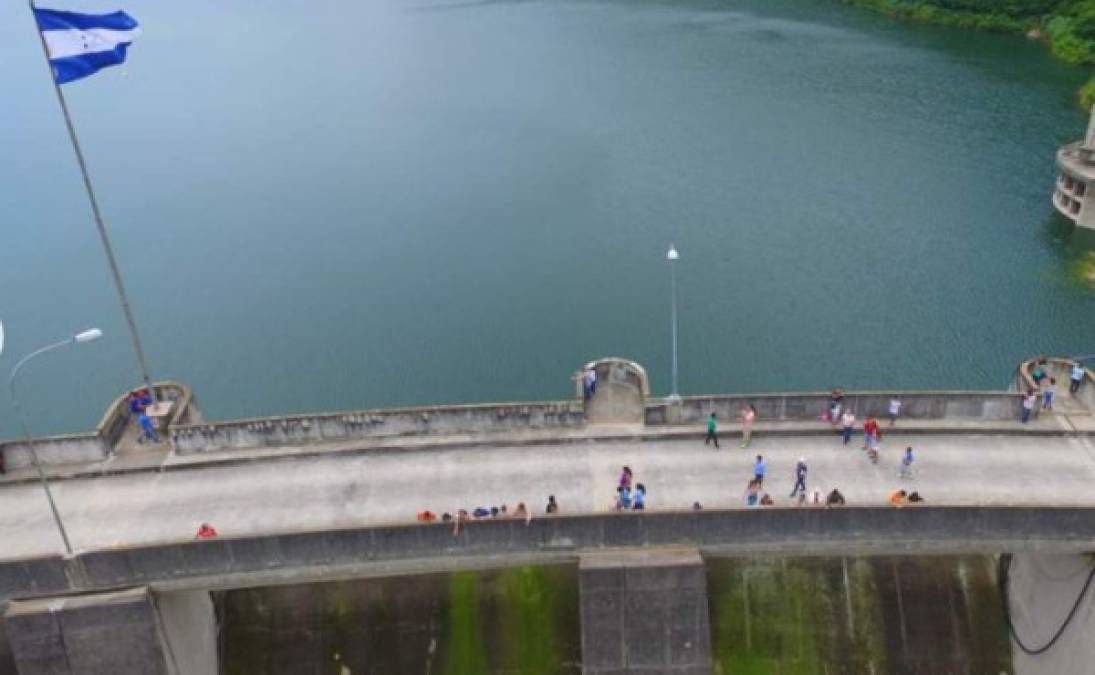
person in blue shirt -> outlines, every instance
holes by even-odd
[[[617,489],[616,510],[625,510],[631,507],[632,500],[630,488],[623,486],[619,486]]]
[[[138,421],[141,429],[141,433],[137,442],[143,443],[146,439],[155,443],[159,442],[158,434],[156,430],[155,425],[146,412],[141,412],[138,418]]]
[[[634,494],[632,510],[645,510],[645,500],[646,488],[642,483],[638,483]]]
[[[754,465],[754,477],[758,488],[762,486],[767,470],[767,465],[762,456],[758,454],[756,457],[756,461]]]
[[[903,457],[901,462],[900,477],[903,478],[911,478],[912,466],[914,461],[913,450],[911,446],[908,446]]]

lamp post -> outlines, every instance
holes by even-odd
[[[676,262],[679,258],[679,254],[671,242],[666,257],[670,267],[671,289],[671,321],[672,343],[672,386],[671,399],[679,399],[678,378],[678,345],[677,295],[675,273]]]
[[[23,357],[14,367],[9,377],[9,392],[12,405],[21,425],[24,436],[41,484],[46,496],[54,519],[64,544],[67,555],[72,556],[73,550],[44,472],[40,463],[27,422],[19,405],[16,393],[16,378],[19,372],[29,361],[38,356],[62,347],[89,342],[99,339],[102,335],[102,331],[94,328],[79,333],[69,338],[41,348]]]

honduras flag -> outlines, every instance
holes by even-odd
[[[86,77],[105,67],[119,64],[125,61],[127,49],[137,31],[137,22],[122,11],[101,15],[84,14],[46,9],[34,8],[35,18],[45,42],[56,83],[62,84]]]

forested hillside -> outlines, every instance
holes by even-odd
[[[900,18],[976,29],[1026,33],[1047,40],[1055,56],[1071,63],[1082,65],[1095,64],[1095,0],[847,0],[853,4],[866,7]],[[1080,90],[1080,102],[1086,109],[1095,103],[1095,77]]]

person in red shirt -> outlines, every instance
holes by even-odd
[[[218,536],[217,530],[211,525],[207,523],[202,523],[199,528],[196,537],[200,539],[206,539]]]
[[[880,428],[878,422],[873,416],[869,416],[864,425],[864,444],[862,449],[867,450],[877,450],[878,443],[880,439]]]

